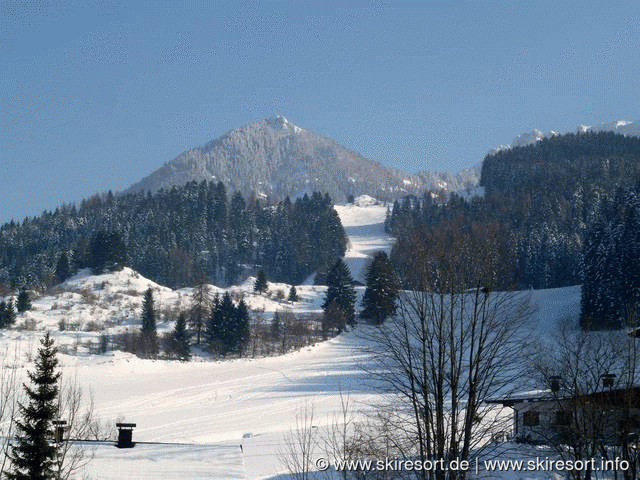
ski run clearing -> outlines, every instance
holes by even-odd
[[[127,268],[118,272],[94,276],[82,272],[33,302],[33,309],[18,316],[15,328],[1,331],[0,345],[8,362],[22,375],[32,366],[33,355],[45,330],[50,331],[60,349],[59,357],[65,378],[75,378],[86,394],[93,393],[96,411],[103,423],[134,422],[134,449],[116,449],[111,442],[86,445],[94,452],[95,458],[77,478],[114,479],[289,479],[280,461],[280,452],[284,451],[284,437],[295,425],[296,411],[313,406],[314,426],[320,429],[339,413],[342,395],[359,411],[372,407],[381,394],[365,372],[368,356],[363,348],[362,326],[322,343],[282,356],[215,361],[197,352],[191,362],[144,360],[118,350],[101,355],[90,352],[88,345],[98,343],[99,334],[138,330],[143,292],[152,287],[157,310],[187,309],[191,300],[191,289],[174,290],[158,285]],[[393,239],[383,231],[387,207],[367,197],[360,197],[355,204],[336,207],[350,240],[346,260],[355,279],[362,282],[366,262],[378,250],[390,251]],[[254,314],[270,320],[276,310],[286,307],[297,313],[320,312],[325,289],[308,283],[296,287],[301,301],[291,304],[278,299],[277,291],[288,292],[290,285],[269,283],[270,296],[253,294],[253,278],[228,290],[242,294]],[[530,292],[532,301],[537,307],[535,326],[540,335],[548,334],[559,319],[575,317],[579,311],[580,287]],[[491,472],[486,478],[515,479],[561,478],[550,472],[509,472]],[[542,455],[532,448],[520,446],[503,457],[526,460]],[[168,316],[157,321],[159,332],[172,330],[174,319]],[[317,472],[317,479],[326,478],[326,472]],[[212,286],[212,293],[225,291]],[[361,299],[363,286],[357,291]]]

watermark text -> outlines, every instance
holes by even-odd
[[[315,467],[322,472],[332,468],[336,471],[439,471],[459,471],[463,472],[474,471],[478,473],[482,471],[544,472],[599,471],[618,471],[623,472],[629,470],[630,466],[628,461],[617,457],[613,459],[595,458],[587,459],[565,460],[547,457],[540,457],[524,460],[482,460],[478,458],[471,460],[454,459],[450,460],[439,459],[435,460],[413,460],[393,458],[357,460],[338,460],[332,461],[324,457],[318,457],[315,462]]]

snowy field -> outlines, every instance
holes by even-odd
[[[111,332],[138,329],[142,293],[149,287],[154,288],[157,307],[168,310],[188,307],[192,295],[189,289],[174,291],[155,284],[129,269],[107,275],[91,276],[86,273],[76,276],[34,302],[33,310],[18,317],[19,328],[1,332],[0,345],[6,347],[8,359],[19,367],[20,373],[31,366],[29,359],[45,329],[49,329],[64,353],[60,355],[65,377],[75,377],[86,392],[93,392],[96,411],[103,421],[124,421],[137,423],[132,440],[139,443],[134,449],[118,449],[109,444],[101,444],[95,448],[95,458],[87,469],[88,478],[173,479],[287,479],[277,453],[283,450],[283,437],[294,425],[295,413],[307,405],[313,405],[315,425],[322,429],[339,410],[341,395],[348,395],[357,409],[365,409],[379,397],[378,389],[369,381],[363,369],[370,359],[362,348],[364,342],[359,328],[323,343],[278,357],[215,361],[196,355],[193,362],[143,360],[120,351],[101,355],[90,352],[103,324]],[[363,281],[363,268],[376,250],[390,250],[392,238],[385,234],[383,224],[387,208],[364,199],[360,204],[336,207],[350,239],[346,260],[355,279]],[[559,318],[576,316],[579,309],[580,287],[530,292],[532,302],[536,305],[535,327],[540,336],[548,335]],[[320,312],[325,288],[307,284],[296,286],[302,301],[286,306],[296,313]],[[230,290],[244,294],[250,308],[271,316],[287,302],[253,294],[250,280]],[[556,478],[547,474],[524,476],[507,473],[485,478]],[[160,331],[173,329],[173,322],[167,320],[158,322]],[[289,285],[270,284],[270,291],[288,291]],[[17,359],[13,359],[14,345],[18,347]]]

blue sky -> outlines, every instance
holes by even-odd
[[[329,137],[371,159],[412,172],[437,169],[457,171],[481,161],[488,149],[530,129],[573,131],[579,123],[595,124],[618,119],[639,120],[640,67],[640,2],[546,1],[385,1],[365,2],[187,1],[121,2],[116,0],[67,2],[1,0],[0,5],[0,177],[0,222],[23,218],[102,191],[124,189],[188,148],[199,146],[243,124],[280,113],[299,125]]]

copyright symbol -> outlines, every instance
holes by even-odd
[[[328,470],[329,466],[329,462],[326,458],[322,457],[321,457],[316,460],[315,464],[318,470],[320,471],[324,471]]]

